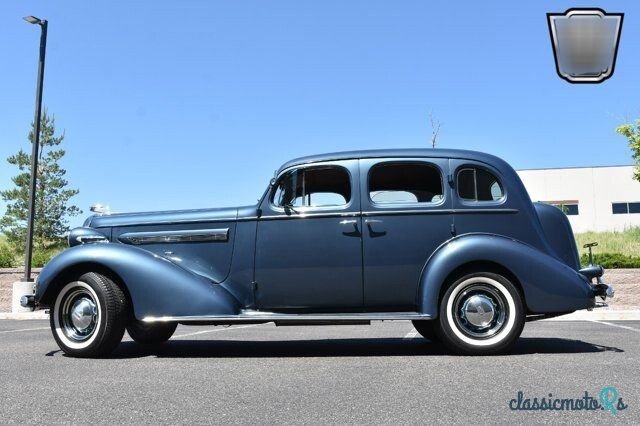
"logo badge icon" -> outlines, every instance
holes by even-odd
[[[555,59],[556,71],[561,78],[571,83],[581,83],[594,84],[601,83],[611,77],[614,71],[624,14],[620,13],[606,13],[603,9],[593,8],[572,8],[563,13],[548,13],[547,16],[550,35]]]

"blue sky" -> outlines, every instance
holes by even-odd
[[[275,168],[292,157],[336,150],[430,146],[429,111],[443,123],[439,146],[487,151],[505,158],[516,168],[628,164],[632,163],[625,141],[612,130],[626,119],[640,117],[640,2],[597,2],[605,11],[626,13],[615,76],[601,85],[569,85],[555,74],[545,12],[561,12],[570,7],[595,5],[561,1],[498,2],[358,1],[111,1],[107,2],[4,0],[0,6],[0,188],[8,187],[15,172],[3,160],[20,148],[28,149],[26,137],[33,114],[39,30],[20,19],[29,13],[50,20],[44,99],[49,112],[55,114],[59,132],[66,130],[66,166],[71,184],[82,191],[74,200],[88,215],[88,206],[99,201],[118,211],[150,210],[250,204],[262,193]]]

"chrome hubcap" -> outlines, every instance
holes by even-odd
[[[460,292],[455,299],[453,305],[456,324],[463,333],[471,337],[480,339],[492,337],[502,330],[508,316],[508,305],[504,296],[496,289],[490,285],[482,283],[472,283]]]
[[[79,330],[86,330],[91,324],[97,312],[96,306],[90,299],[83,297],[75,302],[72,307],[70,315],[71,317],[71,321],[74,327]]]
[[[463,315],[470,324],[476,327],[481,328],[489,326],[495,317],[495,306],[492,300],[488,297],[482,294],[476,294],[465,300],[462,309]]]
[[[64,334],[70,339],[79,342],[86,340],[91,337],[97,328],[98,320],[98,312],[97,303],[89,292],[85,289],[79,288],[69,292],[62,305],[59,313]]]

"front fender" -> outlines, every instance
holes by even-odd
[[[66,250],[51,260],[42,270],[37,279],[35,301],[45,306],[52,304],[60,280],[68,278],[71,273],[107,270],[117,276],[128,292],[135,317],[140,320],[148,316],[234,315],[240,312],[238,302],[223,287],[185,269],[167,259],[139,248],[126,245],[105,243],[77,246]]]
[[[478,262],[490,262],[501,266],[515,275],[523,290],[526,306],[531,313],[560,313],[589,308],[595,306],[593,289],[588,281],[576,271],[557,259],[525,243],[504,236],[485,234],[466,234],[455,238],[442,245],[429,259],[423,270],[418,295],[418,304],[421,312],[437,317],[440,292],[442,287],[452,273],[468,264]]]

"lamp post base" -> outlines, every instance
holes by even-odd
[[[12,313],[20,313],[31,312],[34,310],[33,307],[23,307],[20,302],[23,296],[34,296],[34,282],[13,282],[12,305]]]

